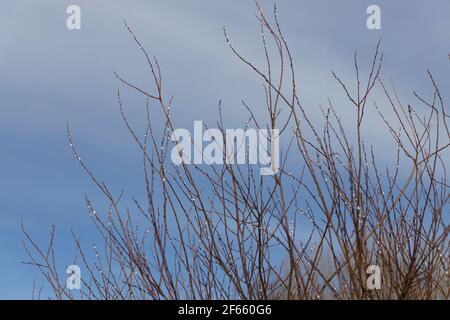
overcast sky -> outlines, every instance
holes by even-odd
[[[130,194],[141,192],[136,184],[140,171],[139,158],[118,113],[115,92],[121,86],[113,74],[114,70],[144,87],[150,77],[143,58],[124,27],[123,19],[129,23],[146,48],[159,58],[167,94],[175,93],[174,116],[180,126],[191,126],[194,120],[214,121],[217,101],[222,98],[224,113],[233,122],[245,121],[240,105],[241,98],[251,102],[261,101],[261,81],[232,55],[224,40],[222,28],[226,26],[234,44],[255,61],[261,61],[262,55],[253,1],[196,1],[42,0],[2,1],[0,15],[0,298],[30,298],[32,283],[37,271],[19,262],[27,260],[20,242],[23,237],[20,231],[20,220],[40,240],[46,240],[51,223],[57,226],[62,267],[70,263],[69,254],[73,248],[69,235],[71,226],[89,243],[89,223],[84,204],[84,193],[99,196],[74,159],[67,144],[65,133],[66,120],[70,123],[77,144],[93,169],[116,190],[124,189]],[[414,89],[429,95],[430,85],[426,75],[427,68],[433,72],[447,100],[450,83],[450,2],[446,0],[421,1],[417,0],[347,0],[343,1],[327,0],[279,0],[279,18],[295,59],[301,98],[309,106],[325,104],[328,98],[342,100],[342,93],[331,76],[332,69],[350,81],[352,73],[353,55],[357,50],[363,64],[368,64],[379,37],[385,56],[382,78],[394,80],[405,101],[413,101],[411,93]],[[123,95],[127,110],[133,121],[142,118],[144,98],[129,91]],[[67,30],[66,25],[66,8],[73,3],[81,7],[82,30]],[[368,30],[366,26],[366,9],[371,3],[381,6],[381,30]],[[263,2],[270,14],[272,1]],[[377,134],[375,125],[371,133]]]

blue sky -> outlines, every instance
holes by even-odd
[[[121,86],[113,74],[114,70],[144,87],[149,77],[143,58],[124,27],[123,20],[127,20],[145,47],[158,57],[162,68],[166,91],[175,94],[174,117],[179,126],[190,128],[194,120],[212,121],[216,119],[217,101],[222,98],[225,118],[232,122],[246,121],[240,103],[242,98],[257,103],[261,98],[261,81],[234,57],[224,41],[222,29],[225,25],[235,45],[257,62],[263,58],[258,39],[259,32],[253,1],[155,1],[21,0],[1,2],[0,20],[0,298],[30,298],[32,283],[37,271],[19,262],[26,259],[21,243],[20,221],[39,240],[45,240],[51,225],[56,224],[62,268],[69,263],[73,246],[69,234],[72,226],[88,244],[91,239],[89,221],[84,204],[84,194],[88,193],[94,200],[100,196],[73,158],[65,136],[66,120],[70,123],[76,143],[93,170],[115,190],[125,189],[128,195],[140,195],[140,159],[120,118],[115,93]],[[431,69],[448,101],[450,38],[450,2],[446,0],[397,0],[295,1],[279,0],[278,4],[280,21],[296,61],[301,98],[306,105],[316,106],[329,98],[342,99],[342,93],[331,76],[332,69],[347,79],[351,78],[354,51],[358,52],[362,64],[368,63],[373,49],[380,37],[385,57],[382,78],[394,80],[401,95],[406,101],[413,101],[412,89],[429,94],[430,87],[425,70]],[[123,95],[131,121],[138,121],[143,115],[143,98],[129,92]],[[366,9],[371,3],[381,6],[382,30],[369,31],[366,27]],[[66,7],[75,3],[81,7],[82,30],[66,29]],[[378,124],[374,123],[367,133],[377,139]],[[262,0],[263,5],[271,10],[271,1]]]

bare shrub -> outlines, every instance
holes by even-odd
[[[279,172],[273,176],[262,176],[251,166],[223,165],[219,166],[175,165],[170,161],[170,140],[174,127],[171,117],[172,99],[165,95],[158,61],[147,53],[128,25],[126,27],[142,52],[153,79],[153,88],[148,92],[116,74],[121,83],[147,98],[145,133],[142,138],[129,122],[119,92],[117,96],[121,117],[142,155],[142,165],[147,197],[143,202],[133,198],[135,208],[121,206],[122,194],[117,195],[89,169],[73,144],[71,130],[66,131],[74,156],[110,204],[101,214],[86,197],[86,206],[102,240],[94,260],[90,259],[77,236],[73,235],[78,250],[76,260],[84,269],[80,297],[100,299],[449,299],[449,260],[448,221],[449,197],[444,155],[449,146],[448,118],[441,93],[431,73],[427,73],[432,87],[431,99],[415,93],[417,105],[404,105],[393,86],[387,85],[380,78],[383,56],[378,43],[367,75],[361,74],[357,56],[354,56],[355,92],[333,71],[333,76],[348,98],[348,105],[338,109],[332,102],[321,108],[321,119],[313,119],[299,98],[293,59],[280,27],[275,6],[271,22],[257,4],[261,36],[266,65],[260,68],[241,54],[224,31],[226,41],[237,58],[255,72],[264,85],[266,121],[257,120],[252,108],[243,101],[243,106],[249,113],[249,124],[258,128],[280,128],[282,135],[290,138],[282,152]],[[32,264],[38,268],[54,292],[53,298],[63,299],[76,297],[65,287],[65,276],[56,265],[53,247],[54,230],[48,247],[43,250],[24,229],[26,237],[24,244]],[[365,143],[364,129],[368,124],[365,111],[374,107],[392,138],[392,153],[397,160],[386,167],[379,165],[375,148]],[[380,290],[369,290],[366,285],[368,266],[375,264],[381,268],[382,285]],[[386,99],[384,108],[370,98],[374,87],[381,89]],[[162,130],[155,132],[154,118],[158,109],[164,122]],[[353,118],[353,127],[343,126],[341,112]],[[222,109],[219,104],[219,129],[224,132]],[[294,159],[294,165],[288,165],[288,159]],[[394,115],[388,117],[383,109]]]

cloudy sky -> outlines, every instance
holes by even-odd
[[[175,93],[174,116],[180,126],[191,126],[194,120],[212,121],[216,117],[217,101],[222,98],[225,116],[234,121],[244,120],[240,100],[261,102],[261,81],[232,55],[224,40],[222,28],[226,27],[234,43],[247,56],[258,62],[263,58],[258,36],[259,32],[253,1],[109,0],[21,0],[1,2],[0,20],[0,298],[31,298],[32,283],[37,273],[33,268],[20,262],[27,259],[22,248],[20,222],[40,241],[45,241],[51,225],[56,225],[62,268],[69,263],[73,246],[70,240],[71,227],[89,244],[91,231],[84,203],[85,192],[95,198],[100,196],[73,158],[65,136],[66,120],[70,123],[76,143],[91,167],[115,190],[125,189],[128,194],[139,194],[140,169],[139,158],[117,110],[116,90],[122,87],[114,76],[114,70],[144,87],[149,83],[149,74],[141,54],[124,27],[123,19],[129,23],[145,47],[160,60],[167,94]],[[306,105],[314,107],[330,99],[342,99],[342,93],[331,76],[331,69],[350,80],[352,75],[353,55],[356,50],[362,63],[367,65],[377,41],[381,38],[385,59],[382,77],[395,82],[402,97],[411,102],[413,88],[428,95],[431,89],[426,77],[426,69],[432,70],[441,88],[449,88],[450,84],[450,2],[446,0],[421,1],[417,0],[314,0],[279,0],[278,4],[280,20],[295,59],[301,98]],[[144,97],[125,91],[124,100],[131,121],[138,121],[143,115]],[[66,26],[66,8],[73,3],[81,7],[81,30],[68,30]],[[381,30],[368,30],[366,26],[366,9],[372,3],[381,7]],[[269,13],[273,2],[262,0]],[[376,124],[368,133],[377,134]],[[443,90],[444,97],[448,99],[448,91]]]

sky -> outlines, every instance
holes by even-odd
[[[258,104],[262,101],[261,81],[231,53],[223,37],[223,27],[227,28],[230,38],[242,53],[258,62],[263,60],[254,1],[205,1],[70,0],[12,1],[1,0],[0,21],[0,299],[29,299],[37,270],[20,262],[27,260],[22,244],[21,221],[39,242],[47,239],[51,224],[56,226],[62,268],[70,263],[70,254],[74,248],[70,236],[71,227],[88,243],[93,240],[83,195],[89,194],[95,201],[100,195],[73,157],[67,142],[66,123],[70,124],[75,142],[92,169],[115,190],[125,190],[128,195],[141,194],[140,157],[120,118],[116,98],[116,89],[124,89],[124,104],[131,121],[138,122],[144,114],[144,98],[124,88],[114,76],[115,71],[143,87],[149,84],[150,76],[141,53],[126,30],[123,21],[127,21],[143,44],[160,62],[166,92],[174,94],[174,119],[179,126],[191,128],[194,120],[213,121],[217,118],[217,103],[221,98],[225,119],[232,124],[247,120],[240,103],[242,99]],[[385,56],[382,77],[395,82],[402,98],[413,102],[412,89],[430,95],[431,87],[426,75],[427,68],[432,71],[447,100],[450,83],[450,2],[446,0],[380,0],[310,1],[279,0],[277,4],[282,28],[293,53],[301,98],[305,105],[313,107],[326,103],[328,98],[343,101],[343,94],[331,76],[332,69],[348,80],[352,80],[353,55],[356,50],[366,70],[378,39],[382,39],[382,49]],[[381,30],[370,30],[366,27],[367,7],[375,3],[381,7]],[[81,30],[70,30],[66,27],[67,7],[75,4],[81,8]],[[367,134],[378,140],[379,125],[374,122]],[[270,13],[273,2],[262,0],[263,7]]]

